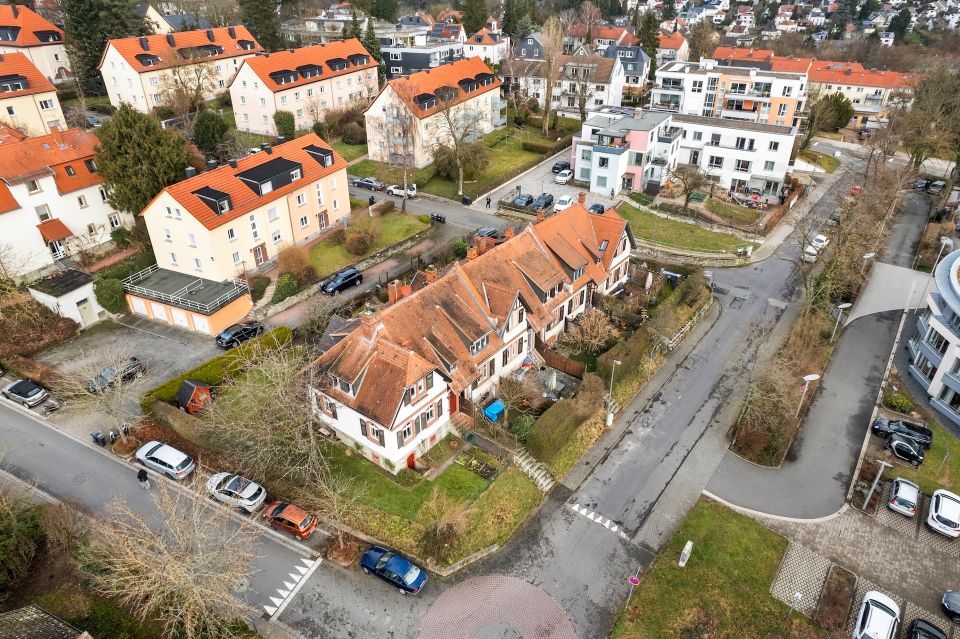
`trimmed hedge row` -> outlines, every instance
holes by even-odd
[[[182,382],[188,379],[197,380],[211,385],[220,383],[232,373],[238,361],[242,360],[256,344],[275,345],[282,345],[287,343],[293,338],[293,330],[282,326],[258,338],[245,343],[238,347],[212,359],[178,376],[143,394],[140,398],[141,411],[146,415],[153,415],[153,406],[156,401],[171,403],[175,400],[178,391]]]
[[[572,141],[572,134],[564,135],[558,142],[550,142],[535,140],[527,140],[522,142],[522,149],[528,151],[548,155],[554,154],[571,145]]]

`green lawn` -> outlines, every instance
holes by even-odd
[[[611,635],[615,639],[675,639],[683,637],[721,639],[747,639],[803,637],[816,636],[807,619],[796,613],[787,621],[787,606],[771,597],[769,590],[788,542],[756,522],[718,504],[701,499],[688,514],[678,530],[656,559],[650,571],[636,589],[629,606],[621,612]],[[684,569],[677,566],[680,553],[688,540],[693,542],[692,554]]]
[[[554,142],[555,138],[548,140],[543,137],[540,131],[528,127],[518,132],[513,126],[487,134],[485,141],[490,149],[491,159],[490,164],[480,177],[473,181],[465,181],[463,187],[464,194],[474,198],[495,188],[514,178],[545,159],[544,155],[522,149],[523,140]],[[419,191],[454,200],[459,200],[456,183],[433,175],[433,167],[431,165],[415,171],[412,179],[417,185]],[[397,169],[386,164],[370,160],[366,160],[353,165],[349,170],[349,174],[363,177],[375,176],[389,184],[398,182]],[[524,190],[533,191],[532,187]]]
[[[88,107],[95,104],[110,104],[109,96],[87,96],[84,101]],[[80,102],[80,97],[62,101],[60,105],[64,108],[70,106],[79,106]]]
[[[930,494],[937,489],[943,488],[956,493],[960,492],[960,440],[940,424],[932,420],[928,420],[927,426],[933,431],[933,443],[930,449],[926,451],[924,463],[916,469],[905,464],[898,464],[887,473],[888,477],[898,476],[917,483],[925,493]]]
[[[373,224],[380,228],[380,240],[369,250],[368,255],[376,252],[401,241],[429,227],[428,223],[423,222],[416,216],[393,213],[379,218],[369,218]],[[350,254],[344,245],[338,245],[328,238],[309,249],[309,259],[319,277],[324,277],[336,271],[365,257]]]
[[[805,161],[815,165],[819,167],[829,174],[833,172],[840,166],[840,161],[834,156],[808,149],[799,152],[798,156]]]
[[[745,227],[754,224],[757,220],[763,216],[763,212],[734,204],[721,201],[715,198],[709,198],[706,203],[706,208],[712,213],[733,224]]]
[[[618,207],[617,211],[630,222],[634,234],[637,238],[676,248],[708,252],[730,252],[745,245],[745,241],[735,236],[705,229],[695,225],[665,219],[625,203]]]
[[[367,144],[362,144],[358,145],[348,144],[339,139],[329,144],[333,149],[344,158],[345,161],[349,162],[367,153]]]

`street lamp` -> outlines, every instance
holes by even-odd
[[[810,383],[816,381],[821,377],[817,374],[809,374],[802,378],[805,382],[800,400],[796,414],[796,417],[799,418],[800,412],[806,395],[809,387]]]
[[[843,316],[843,311],[851,307],[853,305],[850,303],[844,303],[837,305],[838,312],[838,316],[830,339],[830,343],[834,342],[833,341],[839,325]]]
[[[876,256],[876,252],[870,252],[863,255],[863,259],[864,261],[860,273],[862,275],[865,269],[866,265],[868,261]]]
[[[940,241],[941,243],[939,251],[925,284],[920,300],[920,304],[922,304],[926,294],[930,281],[932,280],[938,263],[944,250],[949,245],[952,249],[953,245],[953,240],[950,238],[945,236],[941,236]]]
[[[882,460],[877,460],[880,466],[879,470],[870,489],[867,494],[866,498],[863,505],[863,510],[866,510],[868,504],[884,472],[885,468],[892,468],[893,465]]]
[[[606,418],[606,425],[609,429],[613,422],[613,410],[614,404],[613,395],[614,377],[616,366],[621,365],[622,361],[615,359],[612,362],[610,385],[610,388],[607,405],[608,410]]]

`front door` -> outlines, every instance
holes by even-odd
[[[408,456],[406,461],[406,465],[408,469],[416,469],[416,456],[415,452],[411,452]]]
[[[629,192],[633,190],[632,187],[633,176],[623,176],[621,182],[621,189]]]
[[[81,323],[84,328],[91,325],[97,321],[97,316],[94,312],[88,298],[77,301],[77,306],[78,312],[81,318]]]
[[[258,266],[264,263],[267,259],[267,254],[265,244],[261,244],[253,248],[255,263]]]
[[[60,259],[64,257],[64,250],[62,241],[56,240],[48,243],[49,248],[54,259]]]
[[[700,151],[698,150],[692,150],[690,153],[690,159],[689,164],[694,165],[699,165],[699,161]]]

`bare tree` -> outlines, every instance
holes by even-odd
[[[553,108],[554,92],[561,75],[563,50],[563,30],[556,18],[551,17],[544,25],[542,31],[543,61],[540,66],[542,78],[545,84],[544,89],[542,109],[542,131],[544,136],[548,136],[550,118]]]
[[[334,523],[346,524],[356,518],[363,510],[363,499],[368,487],[355,478],[341,473],[331,473],[323,466],[310,469],[308,481],[304,484],[307,488],[301,491],[299,500],[302,505]],[[338,546],[342,549],[346,532],[339,526],[334,526],[332,531],[337,540]]]
[[[331,297],[325,296],[317,296],[307,310],[300,325],[299,330],[311,346],[315,346],[324,334],[332,318],[339,306]]]
[[[590,308],[575,322],[571,323],[563,338],[563,342],[571,347],[576,353],[595,353],[618,337],[619,333],[605,313],[597,308]]]
[[[200,109],[208,94],[216,88],[217,74],[214,64],[209,61],[204,61],[201,56],[192,59],[188,59],[167,69],[160,79],[159,87],[164,105],[171,109],[174,115],[181,119],[181,126],[189,128],[191,124],[187,120]],[[171,48],[166,51],[166,60],[180,60],[180,54]]]
[[[407,191],[410,181],[410,177],[415,168],[416,159],[415,154],[417,136],[420,135],[419,127],[420,123],[408,105],[413,104],[417,91],[411,82],[401,82],[391,85],[396,93],[396,99],[389,102],[386,108],[384,134],[389,164],[397,171],[403,190],[401,212],[406,213],[408,196]]]
[[[27,270],[33,256],[14,242],[2,242],[0,245],[0,278],[13,281],[19,281],[27,275]]]
[[[792,393],[796,377],[782,359],[778,357],[763,366],[752,374],[750,382],[747,387],[738,422],[738,437],[745,432],[754,431],[766,434],[774,434],[780,432],[793,422],[794,397]]]
[[[469,503],[458,502],[441,490],[435,487],[421,509],[421,515],[424,519],[426,530],[422,540],[425,553],[440,560],[445,559],[454,549],[455,544],[468,527],[475,510]]]
[[[473,153],[472,143],[480,137],[484,116],[480,111],[466,101],[458,101],[459,89],[452,87],[441,87],[435,92],[440,106],[437,139],[438,146],[447,148],[456,165],[458,176],[457,180],[458,194],[462,196],[465,167]]]
[[[670,174],[671,179],[676,181],[680,184],[681,192],[684,196],[683,211],[686,212],[689,206],[689,202],[693,194],[698,190],[703,188],[711,182],[711,177],[707,174],[697,165],[685,164],[678,164],[674,170]]]
[[[108,350],[96,353],[81,353],[79,365],[59,375],[52,385],[54,393],[64,402],[63,412],[84,412],[92,410],[108,415],[111,430],[119,434],[121,441],[127,442],[125,424],[139,417],[139,406],[137,402],[141,389],[142,369],[135,364],[133,351],[122,345],[117,345]]]
[[[535,375],[529,374],[520,379],[515,379],[509,376],[500,377],[495,395],[504,404],[504,426],[508,427],[510,420],[509,416],[512,410],[518,410],[522,411],[527,408],[534,399],[541,394],[543,389],[540,385],[539,378]]]
[[[602,14],[599,8],[589,0],[587,0],[581,4],[579,10],[579,20],[585,27],[589,27],[600,21]]]
[[[652,315],[648,325],[654,344],[654,349],[661,352],[669,350],[669,345],[677,330],[677,317],[675,311],[670,307],[665,305],[663,306],[658,306]]]
[[[246,520],[232,518],[226,510],[210,502],[198,493],[173,489],[161,483],[153,495],[156,512],[144,514],[121,501],[111,502],[104,515],[93,522],[88,544],[79,553],[82,568],[97,592],[116,601],[144,621],[159,622],[166,638],[222,638],[238,636],[237,621],[247,615],[249,608],[234,595],[237,585],[251,576],[259,530]]]

